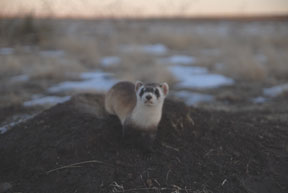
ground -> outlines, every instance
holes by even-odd
[[[121,126],[119,121],[116,117],[106,114],[103,107],[103,95],[77,95],[67,102],[57,105],[41,113],[28,121],[18,125],[10,131],[0,136],[0,151],[1,161],[0,176],[1,182],[7,182],[13,186],[8,192],[166,192],[232,192],[281,193],[287,192],[287,172],[288,130],[287,109],[244,110],[240,112],[211,111],[188,107],[183,103],[168,99],[165,103],[163,118],[160,124],[157,139],[152,152],[147,154],[140,149],[124,144],[121,137]]]

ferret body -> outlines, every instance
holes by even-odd
[[[116,115],[120,120],[123,127],[123,135],[129,136],[132,133],[142,137],[137,139],[140,143],[144,143],[144,144],[153,142],[156,135],[157,129],[162,116],[162,109],[165,97],[167,96],[169,89],[168,84],[164,83],[160,84],[154,83],[145,84],[139,81],[134,84],[130,82],[120,82],[114,85],[107,93],[105,97],[105,107],[106,111],[110,114]]]

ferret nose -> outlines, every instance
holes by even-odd
[[[152,97],[153,96],[147,95],[146,98],[148,100],[150,100]]]

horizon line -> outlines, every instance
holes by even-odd
[[[243,20],[249,19],[254,20],[252,19],[259,20],[276,20],[280,19],[281,20],[285,20],[285,18],[288,22],[288,13],[284,13],[262,14],[258,14],[260,13],[252,14],[213,14],[185,15],[161,15],[157,16],[153,15],[122,15],[122,16],[110,14],[99,16],[101,15],[95,16],[88,16],[78,15],[71,16],[73,15],[67,15],[65,16],[49,14],[45,15],[38,15],[31,13],[24,13],[22,14],[6,14],[0,15],[0,19],[7,19],[12,18],[10,19],[16,18],[31,17],[39,19],[75,19],[92,20],[115,19],[120,19],[118,20],[125,19],[129,20],[132,19],[137,19],[141,20],[152,19],[180,19],[211,20],[220,20],[222,19]]]

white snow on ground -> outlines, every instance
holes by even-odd
[[[80,74],[80,78],[83,79],[87,80],[92,79],[107,79],[113,75],[110,73],[108,73],[100,71],[95,71],[93,72],[85,72]]]
[[[0,127],[0,134],[3,134],[9,130],[14,126],[23,122],[29,119],[30,119],[35,116],[35,114],[33,115],[27,115],[15,116],[14,119],[15,121],[9,123]]]
[[[112,78],[112,74],[99,71],[95,71],[97,72],[90,72],[82,73],[80,77],[81,77],[82,81],[66,81],[58,84],[49,88],[48,91],[53,93],[57,92],[66,91],[89,91],[104,92],[111,88],[113,84],[114,84],[118,81],[116,79]]]
[[[10,80],[12,82],[24,82],[29,80],[31,78],[27,75],[23,74],[21,75],[19,75],[11,77]]]
[[[150,45],[123,45],[120,50],[127,53],[134,52],[139,52],[151,54],[157,55],[161,55],[166,54],[168,50],[166,46],[162,44],[152,44]]]
[[[42,50],[41,52],[40,50],[40,55],[48,57],[56,57],[63,56],[65,54],[64,50]]]
[[[9,125],[5,125],[2,127],[0,127],[0,134],[3,134],[8,131],[8,129]]]
[[[267,97],[259,96],[251,99],[252,102],[255,103],[259,104],[264,103],[268,101],[269,101],[269,97],[276,97],[284,93],[285,92],[287,92],[288,94],[288,83],[284,84],[276,86],[269,88],[264,88],[263,90],[263,94]]]
[[[181,55],[176,55],[166,58],[160,59],[160,61],[158,62],[162,63],[177,64],[193,64],[197,61],[195,57],[191,56]]]
[[[269,97],[275,97],[282,94],[282,93],[287,92],[288,92],[288,83],[287,83],[285,84],[284,84],[276,86],[269,88],[264,88],[263,91],[264,95],[268,96]]]
[[[14,48],[0,48],[0,55],[10,55],[14,53]]]
[[[209,73],[208,72],[207,68],[203,67],[193,66],[184,66],[177,65],[169,67],[170,71],[177,77],[183,75],[181,74],[186,73],[186,75],[204,74],[205,74]]]
[[[268,99],[264,97],[260,96],[259,97],[253,98],[250,100],[254,103],[259,104],[267,102]]]
[[[116,66],[120,64],[121,60],[119,57],[115,56],[108,56],[110,57],[105,57],[100,60],[100,64],[105,67],[112,67]]]
[[[180,92],[175,92],[174,95],[179,98],[184,100],[184,101],[187,105],[194,106],[198,104],[198,103],[205,102],[210,102],[214,100],[214,96],[206,94],[196,93],[197,92],[182,91],[178,91]]]
[[[39,105],[47,105],[52,106],[59,103],[63,103],[67,101],[72,97],[68,96],[60,97],[58,96],[44,96],[46,97],[36,98],[35,98],[29,101],[26,101],[22,104],[26,107],[34,106]]]
[[[232,79],[219,74],[214,74],[208,73],[208,72],[207,68],[202,67],[188,66],[171,66],[169,68],[172,74],[180,81],[177,85],[180,88],[191,88],[202,89],[215,88],[226,85],[232,85],[235,81]]]

